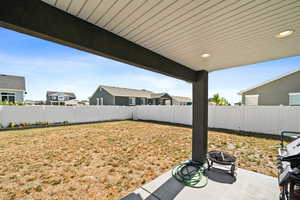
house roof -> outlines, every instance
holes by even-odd
[[[155,93],[151,91],[143,89],[140,90],[136,89],[125,88],[109,86],[100,85],[97,89],[92,96],[94,95],[96,91],[98,91],[99,88],[103,88],[104,89],[112,95],[114,96],[133,97],[152,98],[160,98],[166,95],[176,99],[177,101],[182,102],[191,102],[192,100],[191,98],[185,97],[175,96],[171,96],[167,93]]]
[[[176,96],[172,96],[172,99],[176,100],[174,101],[183,102],[192,102],[192,99],[188,97]]]
[[[260,87],[273,82],[286,77],[291,75],[295,73],[300,71],[300,68],[297,69],[286,74],[282,75],[270,80],[264,82],[253,87],[240,91],[238,94],[241,95],[244,93]]]
[[[107,86],[100,85],[97,89],[102,88],[104,89],[112,95],[115,96],[132,97],[138,97],[151,98],[151,94],[153,94],[153,92],[147,90],[141,89],[143,90],[133,89],[117,87]]]
[[[152,93],[150,97],[153,98],[160,98],[164,96],[165,95],[166,95],[170,96],[166,93]]]
[[[25,78],[20,76],[7,75],[1,74],[0,74],[0,89],[16,90],[25,91]]]
[[[70,92],[66,92],[52,91],[47,91],[47,96],[62,96],[60,95],[67,96],[76,97],[76,95],[74,93]]]

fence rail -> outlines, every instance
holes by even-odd
[[[192,106],[136,106],[132,107],[124,106],[76,106],[72,107],[64,106],[0,106],[0,122],[3,127],[7,127],[10,122],[19,123],[32,123],[41,122],[56,123],[66,121],[70,123],[78,123],[102,121],[134,119],[135,120],[148,120],[175,123],[188,125],[192,125]],[[208,126],[212,128],[218,128],[270,134],[280,134],[281,130],[296,131],[300,131],[300,107],[280,106],[209,106],[208,111]]]
[[[262,133],[279,135],[281,131],[285,130],[292,131],[300,131],[300,107],[282,106],[208,106],[208,126],[211,128],[218,128],[242,131]],[[192,125],[192,106],[139,106],[135,108],[134,115],[134,119],[146,120],[150,120],[183,124],[188,125]]]
[[[0,106],[0,122],[3,127],[7,127],[11,121],[17,124],[22,123],[34,123],[39,122],[58,123],[63,122],[74,123],[93,122],[100,121],[117,120],[121,120],[132,119],[133,111],[133,107],[117,106]]]

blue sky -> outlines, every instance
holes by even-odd
[[[78,99],[87,99],[94,91],[99,84],[142,89],[147,89],[156,92],[167,92],[172,95],[187,96],[191,97],[191,84],[172,78],[125,64],[101,57],[43,40],[26,35],[14,32],[0,27],[0,74],[7,74],[25,76],[27,92],[26,99],[43,100],[47,90],[71,91],[76,93]],[[261,63],[209,73],[209,95],[217,93],[226,98],[231,102],[238,102],[241,98],[236,94],[241,90],[246,89],[270,79],[274,78],[290,71],[300,68],[300,56]]]

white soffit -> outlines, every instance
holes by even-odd
[[[195,70],[203,69],[211,71],[286,57],[300,55],[300,0],[295,0],[43,0],[51,5],[127,39],[133,42]],[[283,39],[279,39],[274,36],[285,30],[293,30],[295,34]],[[206,58],[200,56],[206,53],[211,55]]]

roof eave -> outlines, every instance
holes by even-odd
[[[239,95],[243,95],[245,93],[260,87],[273,82],[279,80],[295,73],[300,71],[300,68],[299,68],[295,70],[282,75],[270,80],[268,80],[251,88],[249,88],[245,90],[243,90],[237,93]]]

